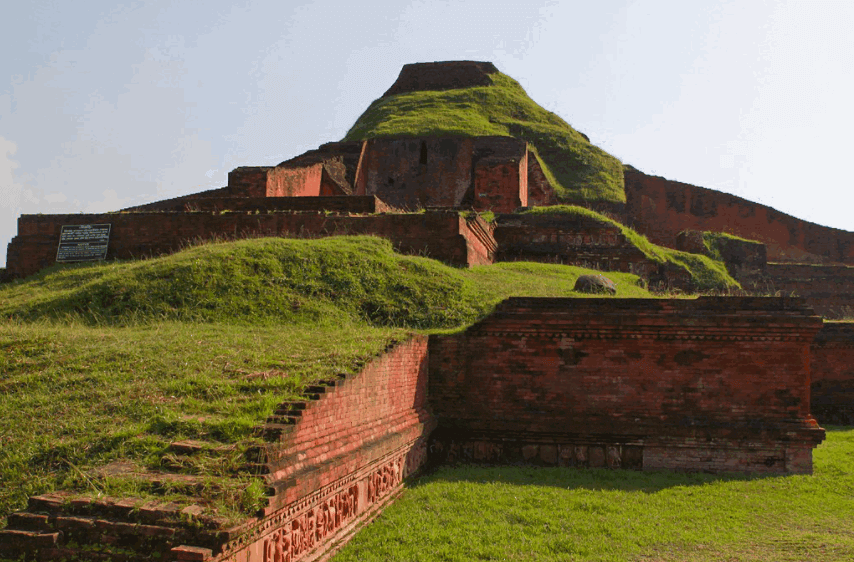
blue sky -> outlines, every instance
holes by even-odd
[[[850,210],[854,188],[847,169],[853,128],[854,2],[825,0],[660,1],[398,2],[166,2],[87,2],[29,2],[5,6],[0,32],[0,264],[20,213],[102,212],[225,185],[228,171],[240,165],[272,165],[329,141],[340,140],[365,108],[393,83],[403,63],[462,59],[491,61],[522,84],[533,99],[589,136],[592,142],[647,173],[732,193],[814,222],[854,231]]]

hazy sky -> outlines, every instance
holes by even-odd
[[[534,100],[589,136],[592,142],[647,173],[732,193],[821,224],[854,231],[850,212],[854,187],[847,165],[854,129],[854,3],[849,0],[740,1],[522,1],[299,2],[277,1],[87,2],[32,2],[8,3],[0,27],[0,264],[20,214],[106,211],[226,185],[227,172],[240,165],[273,165],[325,142],[339,140],[367,106],[393,83],[404,63],[449,60],[487,60],[520,82]]]

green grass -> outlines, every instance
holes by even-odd
[[[814,451],[815,475],[809,476],[754,477],[596,469],[461,466],[445,467],[408,485],[401,499],[385,510],[373,524],[359,533],[333,560],[337,562],[368,561],[570,560],[575,561],[716,561],[720,560],[783,561],[834,561],[854,559],[854,428],[836,428],[828,431],[827,441]]]
[[[703,241],[707,251],[707,255],[713,259],[723,261],[721,250],[728,242],[738,242],[742,244],[747,244],[759,246],[764,244],[762,242],[746,239],[738,236],[723,232],[703,231]]]
[[[542,214],[549,215],[561,214],[570,217],[581,216],[619,228],[624,236],[650,259],[658,263],[667,263],[672,264],[689,272],[696,285],[697,289],[701,291],[724,291],[740,287],[737,281],[729,275],[718,251],[716,258],[672,249],[654,244],[644,236],[616,221],[586,208],[570,205],[558,205],[531,208],[521,212],[525,214],[538,215]],[[731,236],[718,233],[708,233],[710,240],[717,241],[720,237]],[[720,235],[717,239],[713,234]]]
[[[213,479],[210,494],[202,495],[215,504],[212,509],[228,516],[241,509],[240,498],[248,482],[240,470],[243,452],[253,443],[253,427],[264,420],[281,400],[296,399],[302,386],[340,372],[354,372],[366,359],[382,351],[392,338],[405,336],[398,330],[375,328],[366,331],[363,325],[344,322],[309,331],[304,325],[257,326],[165,321],[129,326],[93,326],[75,322],[0,322],[0,443],[0,517],[25,506],[27,495],[65,488],[108,494],[137,493],[136,483],[121,479],[92,483],[80,473],[116,460],[130,460],[149,470],[159,470],[170,441],[193,438],[215,445],[235,446],[216,458],[201,459],[198,466],[187,466],[185,471]],[[223,486],[231,490],[225,494],[216,488]]]
[[[558,116],[537,105],[514,79],[500,73],[491,74],[493,85],[443,91],[421,91],[396,95],[374,101],[348,132],[344,140],[349,141],[383,137],[456,135],[471,136],[491,135],[510,136],[525,140],[531,145],[560,201],[586,201],[625,202],[622,164],[614,157],[595,146]]]
[[[511,263],[460,270],[425,258],[397,255],[387,241],[371,237],[338,237],[318,240],[261,239],[196,246],[170,256],[137,262],[58,266],[26,280],[0,286],[0,488],[0,519],[25,506],[27,496],[63,488],[106,495],[164,495],[176,501],[205,501],[213,515],[235,519],[257,507],[251,475],[242,470],[243,455],[256,441],[252,432],[282,401],[296,399],[304,385],[344,372],[353,373],[393,341],[406,338],[413,331],[454,330],[478,320],[507,296],[582,296],[571,292],[577,276],[591,270],[548,264]],[[197,439],[219,450],[183,462],[177,471],[203,478],[204,490],[152,489],[141,479],[119,477],[95,478],[90,470],[117,460],[129,461],[148,471],[176,470],[167,449],[172,440]],[[631,274],[608,274],[617,282],[619,297],[650,297]]]

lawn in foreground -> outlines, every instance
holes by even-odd
[[[361,561],[575,560],[696,561],[727,560],[774,561],[833,561],[854,559],[854,428],[830,428],[825,442],[814,451],[815,475],[756,477],[596,469],[458,466],[442,468],[408,485],[400,499],[360,533],[334,558],[334,562]]]

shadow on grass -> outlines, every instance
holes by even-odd
[[[828,432],[843,432],[850,431],[854,430],[854,425],[850,426],[838,425],[823,425],[822,423],[822,427]]]
[[[653,493],[669,488],[688,486],[701,486],[714,483],[788,478],[792,475],[731,473],[716,474],[700,472],[647,471],[599,468],[545,467],[526,465],[492,465],[458,464],[435,466],[407,485],[412,488],[439,482],[501,483],[511,485],[524,485],[554,487],[565,489],[584,489],[594,491],[612,490],[623,491],[638,491]],[[829,434],[839,434],[854,431],[854,426],[824,426]]]
[[[738,482],[792,478],[799,475],[782,474],[712,473],[702,472],[676,472],[664,470],[646,471],[602,468],[550,467],[527,465],[487,465],[462,464],[432,466],[406,486],[413,488],[438,482],[498,483],[516,485],[546,486],[568,489],[639,491],[650,493],[681,486],[699,486],[721,482]],[[838,440],[854,440],[854,426],[838,425],[827,425],[823,428]]]
[[[642,471],[621,469],[523,466],[517,465],[461,465],[438,466],[410,483],[407,487],[414,488],[439,482],[458,483],[464,482],[486,484],[526,485],[567,489],[584,489],[592,491],[641,491],[647,493],[654,493],[668,488],[688,486],[700,486],[716,482],[743,481],[788,477],[780,474],[747,474],[743,473],[715,474],[696,472]]]

